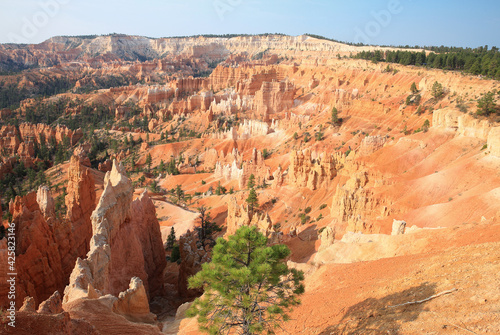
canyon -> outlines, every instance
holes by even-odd
[[[210,214],[208,220],[223,228],[214,237],[226,238],[242,226],[256,226],[273,244],[284,243],[292,250],[287,265],[304,271],[306,292],[279,334],[404,334],[476,332],[500,333],[498,272],[500,235],[500,120],[496,112],[488,116],[477,114],[477,99],[500,88],[498,81],[451,71],[393,64],[355,59],[349,55],[368,50],[395,50],[391,48],[347,45],[304,35],[295,37],[278,35],[149,39],[136,36],[111,35],[88,38],[55,37],[38,45],[0,45],[0,68],[13,64],[27,69],[3,76],[3,83],[14,83],[18,89],[40,85],[48,77],[69,79],[73,87],[53,96],[23,99],[18,107],[0,110],[0,180],[5,180],[0,211],[3,225],[15,223],[17,284],[16,303],[20,334],[29,334],[29,329],[60,329],[63,334],[199,334],[197,320],[184,316],[189,303],[204,292],[190,288],[186,281],[211,259],[211,251],[200,238],[201,207]],[[7,250],[6,239],[0,239],[0,280],[6,282]],[[55,102],[67,103],[59,111],[49,106],[50,117],[37,112]],[[98,79],[123,77],[116,85],[98,86]],[[0,286],[0,307],[8,306],[7,287]],[[435,82],[442,84],[445,94],[436,99],[432,87]],[[258,199],[256,209],[247,202],[252,187]],[[403,305],[451,291],[430,301]],[[174,245],[168,246],[169,232],[175,233]],[[418,104],[406,99],[419,94]],[[418,92],[410,91],[414,82]],[[34,115],[37,122],[27,122]]]

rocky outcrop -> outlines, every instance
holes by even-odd
[[[360,147],[358,152],[360,156],[368,156],[382,148],[386,142],[387,138],[384,136],[376,135],[378,136],[367,136],[362,139]]]
[[[295,90],[294,84],[286,80],[287,81],[275,82],[263,82],[260,90],[255,93],[254,103],[254,107],[257,111],[257,114],[262,121],[270,121],[271,115],[290,109],[293,105]]]
[[[196,232],[188,230],[186,233],[179,238],[179,246],[181,262],[179,267],[178,286],[178,291],[181,296],[186,297],[194,297],[202,294],[202,290],[196,289],[188,289],[188,278],[192,276],[201,270],[201,265],[211,260],[208,253],[198,244],[198,240]]]
[[[332,227],[325,227],[321,233],[319,237],[321,242],[318,252],[318,253],[324,250],[335,243],[335,229]]]
[[[270,175],[270,168],[267,166],[265,164],[263,155],[261,151],[254,148],[251,155],[250,160],[243,162],[242,167],[242,172],[238,180],[240,190],[245,188],[251,175],[253,174],[255,178],[256,185],[262,185],[267,177]]]
[[[264,122],[253,120],[247,120],[245,119],[243,123],[238,130],[239,135],[238,138],[241,139],[248,139],[255,136],[264,136],[274,131],[266,122]]]
[[[465,114],[452,108],[444,108],[433,112],[432,126],[436,128],[452,131],[456,131],[458,136],[459,135],[478,138],[483,140],[487,140],[490,131],[492,127],[491,123],[486,120],[479,120],[468,114]]]
[[[70,248],[65,255],[71,255],[66,264],[70,265],[65,271],[66,276],[69,276],[74,266],[74,263],[77,257],[82,257],[89,251],[92,232],[92,227],[90,217],[95,207],[96,197],[94,177],[89,169],[81,164],[81,156],[76,154],[71,157],[68,172],[67,194],[65,201],[67,211],[66,220],[71,224],[71,233],[67,238],[71,239]]]
[[[79,161],[80,164],[87,167],[91,167],[91,163],[90,160],[87,155],[87,151],[85,147],[89,146],[88,150],[90,150],[90,144],[85,144],[87,145],[79,145],[74,151],[73,155],[77,157],[78,157]]]
[[[113,162],[109,159],[106,159],[106,160],[98,165],[98,170],[105,173],[111,171]],[[145,144],[147,145],[147,143],[142,143]]]
[[[9,207],[15,225],[16,241],[16,269],[18,274],[16,285],[16,305],[21,306],[25,297],[30,296],[34,298],[36,304],[48,298],[54,291],[63,289],[65,282],[62,267],[61,257],[58,243],[51,228],[45,219],[36,200],[36,193],[32,192],[23,197],[16,197]],[[0,297],[1,301],[0,305],[6,306],[7,295]],[[6,269],[2,269],[7,273]]]
[[[259,151],[254,148],[249,161],[245,161],[240,164],[241,157],[237,151],[233,150],[233,153],[230,157],[229,153],[225,158],[226,159],[234,157],[232,164],[226,164],[224,165],[218,161],[215,166],[214,175],[215,178],[223,178],[227,181],[234,180],[238,180],[239,188],[243,190],[246,186],[249,178],[253,173],[257,185],[261,185],[270,175],[270,168],[265,165],[263,156],[261,151]]]
[[[405,234],[406,223],[405,221],[397,220],[393,220],[392,229],[391,235],[401,235]]]
[[[68,139],[71,146],[75,145],[83,136],[83,133],[81,129],[78,129],[74,131],[71,130],[65,126],[57,125],[55,128],[45,124],[35,124],[23,123],[19,125],[19,129],[20,135],[23,141],[35,140],[39,143],[42,136],[44,137],[47,142],[50,138],[54,138],[58,144],[64,142],[64,137]]]
[[[37,192],[33,192],[24,197],[18,197],[9,205],[16,227],[16,240],[18,244],[16,251],[18,263],[18,284],[19,288],[16,296],[19,306],[25,296],[32,296],[36,305],[47,298],[56,290],[62,292],[78,257],[83,257],[89,249],[89,244],[92,231],[90,219],[90,215],[95,206],[95,186],[93,177],[89,170],[81,165],[79,157],[75,154],[71,159],[68,171],[67,195],[65,200],[67,208],[67,215],[64,219],[56,217],[54,200],[48,187],[42,185]]]
[[[238,164],[236,160],[234,160],[232,164],[223,165],[219,162],[216,163],[214,173],[214,177],[217,178],[224,178],[226,181],[235,180],[242,178],[243,174],[243,170],[242,168],[238,168]]]
[[[283,172],[281,166],[277,166],[279,167],[273,172],[273,177],[272,181],[271,188],[275,189],[280,187],[283,185],[284,179]]]
[[[142,281],[136,277],[131,278],[129,288],[118,295],[118,299],[113,303],[113,311],[124,316],[131,321],[135,322],[152,323],[156,322],[156,316],[150,312],[148,298],[147,294]]]
[[[0,126],[0,155],[10,158],[2,158],[0,162],[0,179],[6,173],[11,171],[16,160],[15,155],[27,167],[31,167],[35,158],[35,142],[39,145],[42,137],[46,143],[52,138],[58,143],[63,143],[66,137],[69,145],[74,145],[83,137],[83,133],[80,129],[73,131],[66,127],[60,125],[53,127],[43,124],[38,124],[22,123],[19,127],[11,126]]]
[[[90,244],[90,248],[86,259],[78,259],[70,278],[70,284],[65,288],[64,303],[83,297],[99,296],[107,294],[118,295],[129,287],[130,279],[134,277],[140,278],[144,285],[146,291],[150,297],[157,294],[163,290],[162,274],[166,264],[165,256],[158,222],[156,218],[154,205],[145,191],[137,200],[132,201],[133,189],[131,182],[126,176],[123,167],[118,162],[114,161],[112,170],[106,174],[104,182],[104,189],[98,204],[91,217],[93,235]]]
[[[264,235],[268,236],[272,233],[273,229],[272,221],[267,213],[261,213],[257,212],[253,213],[250,212],[247,206],[239,205],[235,197],[231,196],[228,202],[227,230],[226,235],[234,235],[237,229],[243,226],[256,226]]]
[[[305,151],[292,151],[290,158],[290,165],[288,169],[288,183],[297,187],[306,187],[312,190],[316,190],[321,185],[326,184],[334,178],[337,174],[334,157],[331,155],[323,154],[318,157],[313,159],[310,150],[306,149]]]
[[[62,305],[62,301],[60,293],[57,291],[51,295],[48,299],[41,303],[37,311],[38,313],[45,314],[58,314],[62,312],[63,312]]]
[[[339,222],[347,223],[347,230],[353,232],[361,232],[366,233],[371,232],[372,226],[364,221],[364,218],[368,216],[379,204],[379,200],[375,198],[370,190],[365,188],[368,182],[368,178],[366,172],[357,172],[343,186],[338,185],[333,199],[331,216],[337,218]]]
[[[487,142],[488,148],[492,156],[500,157],[500,127],[494,127],[496,128],[492,128],[488,136]]]
[[[23,312],[35,312],[35,302],[33,298],[31,297],[25,297],[23,303],[23,304],[19,310],[19,311]]]
[[[50,188],[46,186],[42,186],[38,188],[36,199],[41,211],[47,221],[50,218],[54,218],[55,216],[55,202],[51,194]]]

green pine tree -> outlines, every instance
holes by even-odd
[[[482,96],[477,102],[477,106],[478,110],[477,109],[477,114],[482,115],[488,115],[496,111],[496,105],[494,101],[494,96],[493,92],[490,91]]]
[[[338,111],[336,107],[333,107],[331,114],[331,123],[335,125],[339,123],[338,115]]]
[[[259,206],[257,193],[256,192],[254,188],[251,188],[249,194],[248,198],[246,199],[247,205],[248,203],[250,213],[252,213],[253,215],[254,210]]]
[[[213,250],[212,261],[202,265],[202,270],[188,280],[189,288],[203,288],[205,292],[203,296],[195,300],[186,314],[190,317],[198,316],[198,322],[202,331],[212,334],[228,334],[232,332],[249,335],[265,332],[272,333],[284,322],[289,319],[288,314],[293,307],[300,304],[298,297],[304,292],[303,282],[304,278],[302,271],[287,268],[286,259],[290,254],[289,248],[284,245],[274,245],[267,248],[267,238],[254,227],[243,226],[227,240],[219,238]]]
[[[251,174],[248,180],[247,185],[248,188],[251,189],[255,187],[255,176],[252,174]]]
[[[433,85],[432,88],[431,93],[433,97],[437,99],[443,96],[444,92],[443,85],[436,81]]]
[[[414,94],[418,92],[418,90],[414,81],[411,86],[410,91]]]
[[[203,249],[207,251],[207,247],[212,248],[215,244],[215,239],[214,234],[223,230],[216,223],[212,221],[209,210],[210,209],[203,205],[197,208],[200,214],[198,218],[199,226],[195,228],[198,236],[198,242]]]
[[[181,185],[177,185],[175,191],[175,195],[177,199],[177,204],[181,204],[181,201],[183,201],[185,196],[185,194],[181,187]]]
[[[168,250],[172,250],[175,244],[176,239],[176,235],[174,227],[172,225],[170,232],[170,233],[168,236],[166,244],[166,249]]]
[[[148,170],[146,171],[150,172],[151,168],[152,161],[152,157],[150,153],[149,152],[146,158],[146,162],[145,162],[147,166]]]

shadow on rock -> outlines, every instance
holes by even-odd
[[[416,320],[421,312],[425,310],[425,303],[413,304],[395,307],[389,307],[410,302],[418,301],[429,297],[435,294],[435,284],[423,283],[424,284],[378,299],[370,298],[348,308],[345,314],[338,325],[328,327],[321,332],[320,335],[333,335],[340,334],[344,335],[373,334],[389,334],[393,335],[402,334],[400,329],[402,324]]]

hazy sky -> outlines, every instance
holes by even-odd
[[[56,35],[84,35],[118,33],[156,37],[204,34],[251,33],[278,32],[293,35],[312,33],[344,41],[396,45],[437,45],[477,47],[483,45],[500,46],[500,2],[496,0],[341,0],[142,0],[19,0],[11,1],[3,0],[0,15],[0,43],[15,42],[38,43]]]

